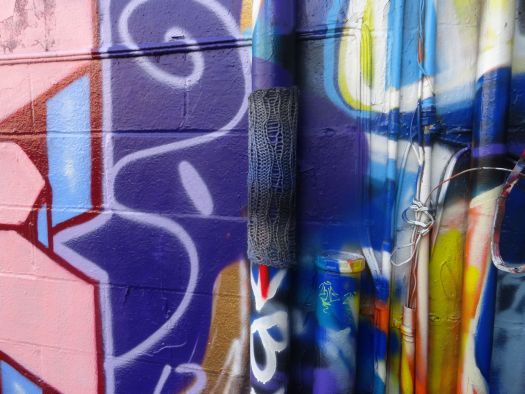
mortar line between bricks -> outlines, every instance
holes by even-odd
[[[0,56],[0,66],[5,65],[27,64],[38,63],[79,61],[130,58],[148,56],[160,56],[179,53],[227,49],[237,49],[252,46],[252,39],[248,37],[237,37],[233,38],[223,37],[216,37],[189,43],[176,42],[162,43],[142,43],[139,49],[131,49],[122,44],[117,44],[99,49],[92,48],[86,49],[27,53],[14,55]],[[360,30],[356,27],[339,26],[334,28],[324,28],[313,30],[297,31],[297,41],[314,41],[353,36],[355,32]]]
[[[122,213],[128,215],[135,215],[139,216],[144,215],[166,215],[169,219],[170,217],[177,218],[204,219],[209,219],[223,221],[245,222],[246,218],[235,216],[213,215],[191,214],[173,213],[173,211],[147,211],[108,209],[91,209],[87,207],[62,207],[59,208],[55,207],[52,208],[53,212],[74,212],[80,214],[86,213],[103,214],[117,214]],[[7,209],[12,211],[17,210],[26,210],[29,206],[19,205],[0,205],[0,208]],[[32,205],[30,209],[34,209]]]

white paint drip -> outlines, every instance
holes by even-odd
[[[203,215],[208,216],[213,213],[214,205],[212,197],[205,182],[196,169],[192,164],[186,161],[182,161],[179,165],[178,170],[184,189],[197,210]]]

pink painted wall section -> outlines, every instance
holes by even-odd
[[[0,347],[2,352],[22,365],[29,372],[63,393],[96,393],[98,386],[97,338],[96,329],[97,319],[95,286],[52,259],[14,231],[0,231],[0,248],[3,252],[0,256],[0,297],[3,301],[0,310]]]
[[[2,171],[0,175],[2,187],[0,189],[0,204],[3,208],[0,212],[0,223],[14,225],[19,225],[25,222],[31,212],[34,203],[44,187],[44,181],[38,170],[20,147],[13,143],[0,143],[0,167]]]
[[[98,24],[95,1],[87,0],[40,0],[30,1],[10,0],[2,3],[0,14],[0,169],[0,348],[2,392],[16,386],[25,393],[39,392],[92,393],[104,391],[103,352],[99,289],[97,281],[82,272],[56,254],[53,249],[52,210],[60,191],[53,197],[53,187],[59,180],[64,190],[75,187],[75,161],[57,146],[68,146],[68,141],[80,145],[80,141],[87,141],[89,168],[97,171],[97,143],[91,143],[91,137],[79,139],[83,132],[91,133],[91,127],[100,129],[97,112],[99,73],[97,66],[88,58],[84,60],[74,58],[75,53],[88,53],[97,45]],[[95,176],[87,185],[88,212],[100,198],[97,190],[99,177]],[[62,169],[54,177],[49,173],[58,163]],[[45,132],[51,126],[54,135]],[[75,220],[80,215],[76,213],[70,216]],[[18,372],[9,374],[9,367]],[[71,60],[60,61],[65,56]],[[58,104],[53,107],[53,97]],[[75,203],[69,209],[76,209]],[[95,104],[91,105],[90,96]]]
[[[57,259],[52,259],[28,240],[13,230],[0,230],[0,322],[0,353],[9,359],[22,364],[27,372],[38,377],[46,384],[62,392],[96,392],[98,385],[99,366],[97,353],[100,344],[97,335],[97,296],[96,289],[91,280]],[[17,144],[2,142],[0,146],[0,185],[0,202],[3,208],[0,215],[0,225],[21,225],[26,222],[44,186],[44,180],[23,150]]]
[[[0,52],[4,52],[0,59],[0,65],[10,65],[2,68],[2,78],[0,78],[0,93],[4,98],[0,112],[0,121],[29,104],[59,82],[81,68],[85,67],[89,63],[84,61],[58,63],[48,63],[50,55],[55,56],[77,53],[89,53],[96,44],[98,23],[96,15],[95,3],[90,0],[50,0],[21,1],[9,0],[6,6],[2,5],[0,20]],[[43,53],[48,60],[42,64]]]

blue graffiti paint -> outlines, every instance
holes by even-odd
[[[2,393],[7,394],[40,394],[43,392],[41,388],[27,378],[7,363],[2,361],[0,364],[1,374],[1,385]]]
[[[47,210],[47,206],[45,203],[38,211],[37,225],[37,229],[38,239],[44,246],[48,247],[49,240],[48,237],[48,229]]]
[[[385,88],[391,88],[400,89],[401,87],[402,64],[403,38],[404,15],[405,1],[403,0],[395,0],[390,2],[388,17],[388,28],[387,47],[389,48],[389,52],[387,66],[387,78],[385,82]]]
[[[47,137],[49,168],[49,178],[53,191],[52,214],[52,225],[55,226],[84,212],[91,208],[91,145],[89,77],[82,77],[69,85],[48,101],[47,106]]]
[[[287,391],[289,379],[290,337],[290,317],[288,312],[290,279],[289,270],[255,264],[251,264],[251,286],[252,290],[251,297],[250,340],[250,378],[251,390],[258,394],[274,393],[282,390]]]
[[[295,55],[294,51],[296,10],[294,0],[264,0],[261,4],[254,28],[252,50],[252,84],[254,90],[276,87],[288,87],[294,85],[295,65]]]
[[[317,320],[316,341],[319,355],[318,364],[314,373],[314,379],[313,392],[318,394],[327,393],[335,394],[353,392],[355,384],[357,342],[360,292],[360,276],[365,264],[363,257],[356,254],[341,252],[328,252],[317,258],[317,289],[316,314]]]
[[[424,51],[423,68],[426,75],[433,76],[436,74],[436,69],[437,61],[436,57],[437,29],[437,24],[436,1],[426,1],[424,4],[424,38],[425,46]]]

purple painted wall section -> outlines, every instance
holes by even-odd
[[[246,239],[243,212],[246,202],[246,97],[250,82],[247,71],[248,51],[233,39],[242,37],[237,27],[241,4],[199,1],[174,7],[173,1],[113,1],[102,11],[108,25],[101,25],[101,39],[110,51],[139,47],[166,45],[169,53],[154,57],[126,58],[103,61],[104,93],[108,106],[103,123],[106,184],[104,212],[63,243],[64,247],[95,264],[107,274],[111,312],[107,316],[111,324],[114,359],[107,356],[106,371],[113,374],[111,383],[117,392],[133,392],[139,387],[142,392],[179,392],[186,388],[235,390],[242,386],[245,374],[247,337],[244,333],[246,299],[242,298],[242,286],[248,284],[244,259]],[[229,269],[233,274],[226,278],[225,289],[217,286],[220,277],[226,276]],[[206,51],[197,43],[204,40],[211,41]]]

